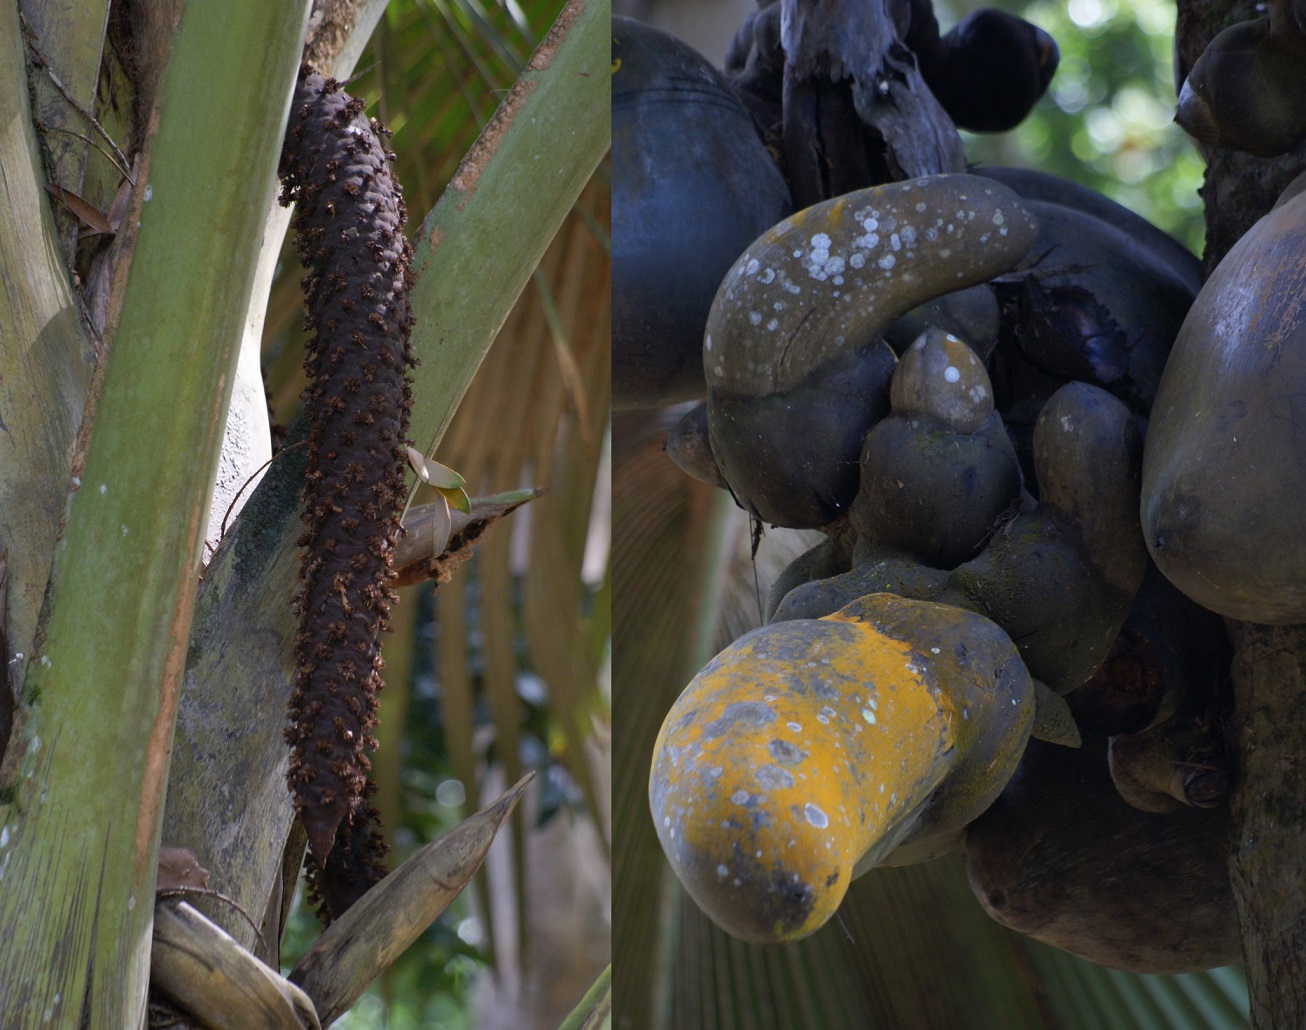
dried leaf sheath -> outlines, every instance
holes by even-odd
[[[312,384],[303,395],[309,427],[309,456],[303,495],[300,588],[294,603],[301,624],[295,640],[296,682],[290,702],[286,738],[292,749],[288,778],[317,866],[324,866],[342,819],[349,817],[364,795],[381,674],[380,637],[388,622],[392,557],[403,499],[406,437],[412,397],[406,370],[414,363],[409,350],[411,249],[403,235],[405,211],[399,186],[389,169],[380,125],[365,118],[363,101],[348,97],[336,82],[312,74],[300,80],[292,106],[280,170],[284,203],[295,202],[296,246],[305,268],[306,328],[312,335],[305,363]]]

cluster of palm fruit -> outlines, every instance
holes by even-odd
[[[1306,392],[1306,201],[1291,187],[1204,283],[1197,258],[1152,225],[1097,193],[1037,171],[966,167],[954,125],[997,131],[1018,123],[1045,89],[1057,63],[1055,43],[1022,20],[980,11],[941,38],[927,0],[885,0],[858,6],[858,20],[821,31],[823,5],[765,5],[740,29],[723,74],[685,45],[637,23],[614,20],[614,388],[618,407],[694,402],[667,445],[687,473],[723,488],[760,524],[822,530],[826,538],[783,573],[770,592],[766,625],[738,639],[701,671],[669,712],[656,746],[649,798],[659,837],[675,872],[706,913],[733,934],[759,943],[801,939],[830,919],[853,878],[874,865],[919,862],[964,846],[974,894],[998,921],[1104,964],[1151,973],[1206,968],[1238,959],[1239,935],[1227,870],[1229,764],[1219,727],[1228,703],[1229,647],[1221,616],[1277,624],[1306,622],[1306,558],[1296,500],[1306,494],[1306,443],[1296,407]],[[1266,22],[1278,39],[1295,4],[1282,2]]]

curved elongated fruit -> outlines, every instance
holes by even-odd
[[[792,210],[788,187],[757,133],[748,110],[725,78],[688,45],[656,29],[625,19],[613,18],[612,136],[613,404],[619,408],[659,406],[704,396],[701,354],[703,328],[713,296],[724,273],[749,242]]]
[[[868,374],[889,323],[932,298],[983,282],[1013,266],[1035,240],[1037,225],[1013,192],[994,182],[970,175],[941,175],[861,190],[808,208],[770,229],[745,250],[724,279],[711,308],[704,337],[703,362],[708,385],[709,435],[719,466],[741,506],[769,523],[803,527],[822,526],[836,519],[857,492],[855,470],[864,432],[887,410],[887,396],[866,396],[872,379],[887,380],[892,364]],[[796,433],[787,414],[810,406],[805,433]],[[859,389],[839,391],[834,385],[850,378],[859,380]],[[808,445],[817,435],[823,438],[820,447]]]
[[[1010,640],[994,624],[972,612],[885,595],[872,595],[828,618],[773,624],[741,637],[703,669],[670,710],[657,742],[649,799],[659,838],[677,874],[701,907],[723,928],[747,941],[780,942],[808,936],[834,914],[853,876],[882,861],[926,860],[956,845],[963,827],[991,803],[1020,759],[1033,717],[1033,685]]]
[[[868,188],[806,208],[769,229],[740,255],[720,286],[708,320],[703,356],[708,381],[714,388],[751,396],[785,391],[828,360],[879,337],[893,319],[932,298],[994,277],[1012,266],[1031,246],[1039,228],[1017,196],[1006,187],[978,176],[949,174]]]
[[[1142,518],[1147,546],[1160,570],[1191,599],[1222,615],[1257,623],[1294,624],[1306,621],[1306,536],[1303,532],[1302,500],[1306,492],[1306,338],[1306,194],[1299,194],[1260,219],[1225,256],[1198,296],[1175,343],[1154,404],[1143,459]]]

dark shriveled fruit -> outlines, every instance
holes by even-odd
[[[393,573],[390,565],[403,499],[410,390],[406,371],[414,363],[407,343],[412,320],[409,304],[411,250],[403,234],[405,210],[377,125],[366,118],[363,102],[345,95],[337,82],[311,74],[300,81],[293,100],[280,169],[284,203],[295,202],[294,237],[305,268],[306,328],[311,334],[305,365],[312,382],[304,397],[310,445],[303,491],[300,586],[293,605],[300,621],[295,640],[296,673],[285,736],[292,749],[287,778],[317,866],[328,863],[339,824],[351,815],[365,794],[381,673],[380,635],[388,623]]]
[[[1167,356],[1195,294],[1189,275],[1192,259],[1177,266],[1172,252],[1141,243],[1139,237],[1091,213],[1041,200],[1025,202],[1039,222],[1040,234],[1020,272],[1005,278],[998,288],[1011,338],[1021,357],[1058,382],[1077,380],[1098,384],[1123,400],[1136,413],[1145,414],[1151,405]]]

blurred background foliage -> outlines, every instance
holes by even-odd
[[[609,961],[608,608],[609,182],[601,167],[562,227],[488,354],[440,445],[436,460],[462,473],[472,498],[535,486],[547,492],[491,529],[474,556],[437,592],[430,583],[402,589],[385,645],[386,681],[373,771],[393,868],[533,768],[538,776],[473,885],[338,1025],[353,1028],[557,1027]],[[389,129],[412,232],[420,225],[562,7],[562,0],[391,0],[348,86]],[[300,268],[287,242],[269,302],[262,354],[273,422],[288,426],[296,416],[304,379]],[[300,902],[282,955],[288,966],[313,939],[317,920]],[[432,500],[423,487],[412,503]]]
[[[1088,185],[1149,219],[1201,254],[1203,230],[1200,188],[1204,165],[1192,143],[1174,121],[1177,88],[1172,71],[1175,10],[1174,0],[1067,0],[1035,0],[1031,3],[1007,0],[985,4],[949,4],[954,14],[941,29],[980,6],[994,6],[1019,15],[1048,32],[1057,41],[1062,58],[1047,95],[1027,120],[1009,134],[987,137],[966,135],[967,152],[972,161],[1038,168]]]
[[[758,947],[733,940],[703,916],[667,869],[648,815],[647,780],[654,739],[669,704],[709,657],[760,621],[761,606],[778,571],[820,537],[807,532],[767,529],[755,561],[751,558],[749,522],[725,493],[690,480],[668,460],[661,446],[682,411],[618,411],[613,417],[614,717],[614,928],[616,1025],[621,1028],[959,1028],[1235,1028],[1248,1026],[1247,986],[1239,966],[1180,976],[1142,976],[1105,969],[1007,930],[985,916],[971,894],[957,856],[918,867],[876,869],[854,883],[837,920],[797,945]],[[1174,0],[965,0],[935,0],[942,32],[979,7],[996,6],[1029,19],[1057,39],[1062,61],[1049,91],[1022,126],[1005,135],[964,137],[972,162],[1041,168],[1092,187],[1143,215],[1200,254],[1202,159],[1173,120],[1176,93],[1172,68]],[[680,36],[720,67],[731,36],[755,0],[616,0],[614,13],[641,19]]]

